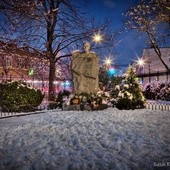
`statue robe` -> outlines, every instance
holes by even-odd
[[[95,53],[91,52],[87,54],[86,53],[74,52],[72,56],[72,67],[71,65],[72,70],[73,82],[73,87],[74,93],[80,94],[81,93],[88,93],[88,94],[92,93],[96,93],[98,91],[99,79],[98,81],[99,69],[99,59],[97,55]]]

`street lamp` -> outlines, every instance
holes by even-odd
[[[150,69],[151,60],[149,58],[145,60],[141,59],[138,59],[137,64],[138,65],[142,67],[143,69],[144,64],[147,63],[148,65],[148,71],[149,83],[151,82],[150,75],[151,67]],[[142,76],[142,78],[143,78],[143,77]]]
[[[111,85],[111,78],[114,74],[115,70],[114,71],[112,67],[111,69],[111,66],[113,59],[110,58],[112,57],[106,57],[104,61],[104,65],[106,70],[109,77],[107,78],[109,78],[107,84],[108,87],[112,86]]]
[[[145,61],[141,58],[142,59],[138,59],[137,63],[139,66],[143,66],[145,63]]]
[[[95,43],[100,43],[103,39],[101,34],[99,33],[96,34],[96,32],[92,38]]]
[[[142,81],[143,83],[143,67],[145,63],[145,60],[141,59],[143,58],[138,58],[137,63],[137,64],[139,67],[138,68],[138,72],[137,70],[138,74],[141,74],[141,71],[142,71],[142,75],[141,75]],[[142,68],[142,69],[140,72],[140,68]]]
[[[104,65],[108,66],[107,67],[111,65],[113,60],[113,58],[112,60],[109,56],[108,58],[105,58],[104,63]]]
[[[151,82],[150,75],[151,68],[150,67],[151,61],[148,57],[148,60],[145,62],[149,65],[148,66],[149,71],[148,69],[149,73],[149,84]]]

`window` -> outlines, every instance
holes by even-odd
[[[30,63],[30,68],[35,68],[33,69],[39,68],[39,64],[37,60],[31,60]]]
[[[35,62],[36,61],[32,60],[30,62],[30,68],[34,68],[35,66]]]
[[[5,61],[6,65],[6,67],[12,67],[12,57],[6,57]]]
[[[19,58],[18,61],[18,67],[21,68],[25,68],[24,60],[21,58]]]

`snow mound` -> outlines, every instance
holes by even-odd
[[[159,164],[163,162],[166,163],[170,162],[170,114],[165,111],[153,111],[145,109],[137,110],[119,110],[115,108],[110,108],[106,110],[89,112],[87,111],[64,111],[48,112],[41,114],[31,115],[20,117],[16,117],[0,120],[0,169],[43,170],[49,169],[52,170],[65,170],[69,169],[76,170],[85,170],[92,169],[96,170],[119,169],[154,169]],[[163,167],[168,169],[168,166]]]

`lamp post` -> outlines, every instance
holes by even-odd
[[[112,57],[107,57],[103,60],[104,62],[104,64],[108,78],[107,83],[108,89],[111,84],[111,80],[112,72],[115,70],[111,69],[112,61],[114,60],[110,58]],[[111,73],[111,74],[110,75],[110,73]]]
[[[150,73],[151,70],[150,65],[151,64],[150,53],[148,49],[146,64],[147,62],[148,66],[148,71],[149,77],[148,75],[149,79],[149,84],[151,82]]]
[[[141,57],[139,60],[138,58],[137,65],[142,68],[142,83],[143,81],[143,67],[145,63],[145,62]]]
[[[148,68],[149,80],[149,84],[151,82],[150,75],[151,67],[150,69],[151,60],[149,59],[145,62],[148,64]]]

